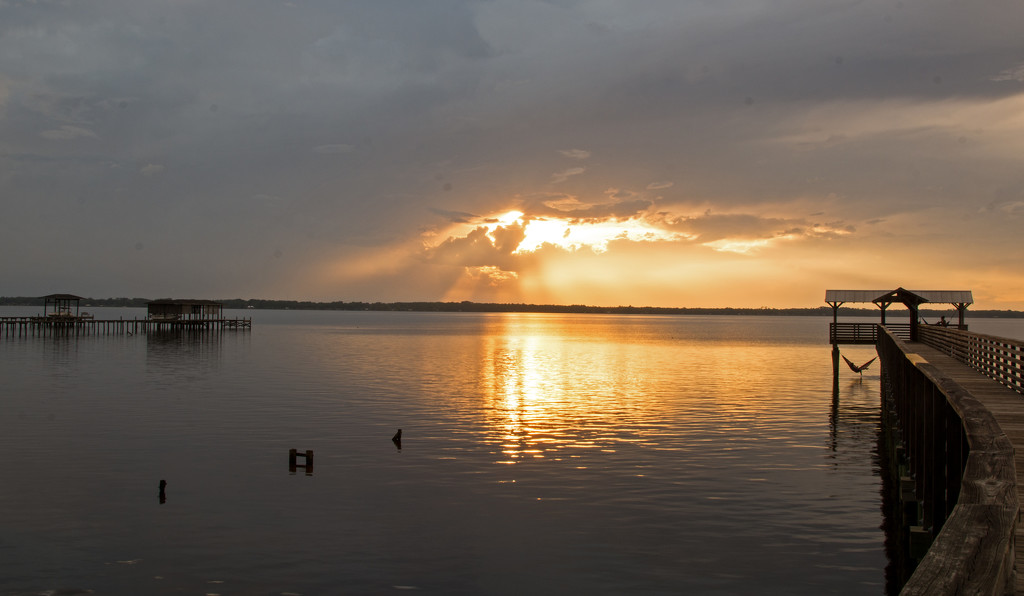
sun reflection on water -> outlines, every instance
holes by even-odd
[[[537,446],[546,440],[540,438],[535,442],[530,439],[543,423],[551,424],[552,404],[558,400],[551,368],[542,357],[545,339],[535,336],[513,336],[501,338],[489,337],[484,351],[490,361],[484,368],[485,374],[482,382],[487,391],[486,397],[493,412],[502,418],[497,425],[501,432],[501,449],[505,459],[500,462],[511,464],[520,457],[543,457],[543,450]]]
[[[564,462],[556,469],[614,466],[642,475],[651,458],[684,456],[694,470],[712,459],[742,459],[770,444],[787,449],[800,446],[802,433],[777,422],[777,413],[785,411],[799,419],[807,418],[799,388],[793,387],[794,370],[804,362],[804,346],[768,345],[723,341],[678,341],[664,334],[648,335],[643,327],[618,326],[627,332],[616,338],[607,337],[608,329],[597,323],[525,314],[495,315],[480,346],[477,383],[487,430],[484,442],[492,447],[496,464],[511,465],[534,461]],[[762,465],[787,467],[785,460]]]
[[[626,436],[624,427],[616,426],[621,417],[636,417],[629,413],[637,409],[636,396],[629,391],[630,367],[624,365],[631,347],[627,345],[605,345],[596,352],[594,345],[585,345],[588,338],[577,329],[565,328],[537,318],[507,315],[485,339],[481,355],[480,390],[490,417],[488,424],[495,432],[500,455],[496,463],[509,465],[528,459],[552,458],[557,461],[580,456],[575,451],[586,449],[614,453],[618,442],[638,440],[637,436]]]

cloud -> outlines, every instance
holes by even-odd
[[[796,134],[776,136],[768,141],[788,145],[799,150],[831,148],[843,144],[889,139],[899,136],[906,138],[932,134],[939,134],[956,139],[966,134],[974,135],[978,130],[993,129],[992,135],[1009,135],[1019,139],[1024,129],[1024,94],[1017,94],[996,100],[972,98],[959,98],[925,102],[900,98],[880,101],[849,101],[821,103],[802,114],[791,114],[784,128]],[[1024,149],[1024,140],[1020,140],[1018,146]]]
[[[10,87],[11,85],[0,72],[0,116],[2,116],[9,96],[10,96]]]
[[[562,150],[558,151],[564,156],[574,159],[582,160],[587,159],[591,156],[591,152],[589,151],[577,149],[572,149],[568,150]]]
[[[486,281],[490,286],[497,287],[507,282],[517,280],[519,276],[515,271],[505,271],[497,267],[489,266],[482,266],[480,267],[470,267],[466,268],[467,275],[470,279]]]
[[[528,203],[533,205],[531,212],[536,213],[539,211],[547,212],[548,209],[560,212],[571,212],[588,209],[594,205],[590,203],[584,203],[578,196],[570,195],[555,195],[548,197],[539,197]],[[542,205],[544,209],[537,210],[536,205]]]
[[[708,211],[702,214],[691,216],[674,216],[663,213],[651,217],[661,222],[668,229],[684,232],[696,242],[720,251],[746,253],[752,250],[767,247],[778,241],[791,241],[803,239],[833,239],[853,234],[856,230],[853,225],[841,221],[825,222],[810,222],[797,218],[764,217],[746,213],[718,214]]]
[[[58,128],[45,131],[39,134],[44,138],[51,140],[71,140],[82,137],[93,138],[97,138],[97,135],[92,131],[84,127],[69,125],[63,125]]]
[[[330,144],[326,145],[321,145],[313,148],[313,153],[324,154],[340,154],[349,153],[355,150],[353,146],[345,144]]]
[[[577,176],[585,172],[587,168],[581,167],[574,167],[576,168],[571,168],[552,174],[551,181],[553,183],[559,183],[564,182],[573,176]]]
[[[1024,63],[1015,67],[1004,70],[990,79],[993,81],[1000,82],[1012,81],[1019,82],[1024,82]]]
[[[694,215],[652,212],[650,201],[640,200],[586,206],[571,196],[553,200],[563,209],[559,217],[523,214],[512,222],[507,215],[502,218],[483,218],[487,224],[451,230],[442,242],[425,248],[424,254],[431,262],[462,267],[496,267],[503,271],[518,271],[521,264],[517,258],[524,254],[555,250],[571,253],[588,246],[596,254],[626,251],[629,245],[660,243],[666,246],[703,246],[718,252],[749,254],[784,243],[841,239],[855,233],[855,226],[841,221],[808,221],[798,218],[765,217],[747,213],[717,214],[710,211]]]
[[[541,194],[522,200],[522,206],[527,216],[571,218],[577,220],[593,220],[613,218],[630,218],[647,211],[653,204],[653,200],[633,192],[613,188],[605,191],[600,198],[585,200],[578,195],[566,194]]]
[[[438,245],[426,248],[423,254],[427,261],[431,263],[457,267],[492,267],[506,271],[513,271],[517,269],[516,262],[519,258],[512,254],[525,236],[523,225],[514,224],[513,225],[497,227],[493,232],[485,226],[476,227],[464,236],[448,238]]]
[[[601,277],[642,276],[679,297],[688,277],[663,275],[666,266],[748,243],[747,255],[763,266],[776,254],[811,244],[896,255],[905,241],[942,263],[959,259],[993,263],[997,252],[1019,262],[1020,156],[1024,154],[1024,73],[1019,50],[1023,3],[819,3],[797,0],[769,5],[755,2],[439,0],[435,2],[256,3],[241,17],[232,4],[181,2],[119,10],[117,3],[5,2],[0,39],[0,196],[18,196],[21,227],[0,239],[0,251],[42,239],[77,247],[83,263],[110,263],[111,276],[82,265],[79,293],[115,291],[92,280],[117,277],[118,265],[80,235],[120,214],[133,236],[114,239],[128,246],[145,236],[150,270],[172,264],[181,275],[149,273],[122,279],[128,294],[252,292],[289,298],[301,293],[389,300],[397,294],[436,298],[438,270],[479,283],[508,271],[519,275],[502,283],[539,287],[525,254],[507,254],[518,233],[514,226],[498,231],[480,215],[523,211],[523,221],[558,226],[632,224],[669,233],[670,241],[609,240],[606,254],[549,247],[538,249],[575,272],[584,252]],[[244,259],[279,245],[314,271],[323,259],[358,261],[377,248],[387,257],[373,263],[374,278],[349,286],[262,268]],[[451,243],[419,255],[418,269],[384,268],[394,246],[420,245],[425,227],[444,238],[442,227],[458,228]],[[615,271],[606,264],[631,251],[648,257],[665,248],[663,266],[647,272],[647,259]],[[26,279],[44,269],[41,256],[13,265],[11,278]],[[249,206],[231,228],[212,233],[211,215],[237,214],[240,203]],[[979,246],[947,243],[963,226],[980,231]],[[189,186],[155,184],[165,166]],[[144,206],[131,199],[144,191],[155,199]],[[223,266],[206,261],[209,252],[224,254]],[[489,231],[469,239],[479,225]],[[24,289],[44,295],[50,287]]]
[[[979,209],[979,213],[993,213],[1002,214],[1010,216],[1017,216],[1024,215],[1024,200],[1006,200],[994,202]]]
[[[429,208],[430,211],[435,214],[445,218],[450,222],[455,223],[469,223],[479,218],[478,216],[465,212],[445,210],[436,208]]]
[[[724,240],[763,240],[777,236],[794,225],[793,221],[776,218],[765,218],[750,214],[716,214],[709,211],[703,214],[692,216],[669,216],[660,218],[668,228],[684,231],[694,236],[698,242],[709,243]]]

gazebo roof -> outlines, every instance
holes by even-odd
[[[70,294],[58,294],[60,293],[48,295],[43,297],[46,300],[80,300],[83,298],[78,296]]]
[[[962,291],[946,290],[905,290],[901,287],[894,290],[826,290],[825,303],[877,303],[880,298],[887,297],[895,293],[911,294],[921,298],[923,302],[932,303],[965,304],[974,304],[971,290]]]

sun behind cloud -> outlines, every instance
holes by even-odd
[[[444,250],[445,245],[455,246],[471,239],[505,255],[520,255],[537,252],[545,246],[571,252],[589,250],[597,254],[605,253],[613,242],[622,241],[633,243],[657,242],[698,244],[719,252],[747,253],[782,242],[811,238],[850,235],[854,228],[841,222],[809,223],[801,220],[741,214],[713,213],[709,210],[694,214],[676,214],[650,209],[644,203],[631,216],[610,215],[579,217],[574,215],[593,213],[594,205],[576,202],[578,209],[562,211],[563,205],[572,203],[565,200],[547,213],[530,216],[518,208],[487,216],[459,221],[434,236],[434,242],[428,244],[427,251]]]
[[[801,258],[808,270],[818,267],[817,259],[838,242],[856,241],[858,235],[853,223],[828,215],[834,211],[834,198],[792,199],[767,209],[714,210],[705,202],[677,203],[616,187],[587,197],[564,193],[541,193],[513,198],[511,206],[484,215],[436,210],[448,223],[423,232],[415,271],[430,276],[443,288],[444,300],[549,302],[562,303],[580,301],[611,305],[640,302],[640,298],[668,303],[680,299],[679,290],[698,293],[704,301],[730,283],[745,283],[763,275],[775,280],[784,273],[771,263],[781,259],[789,272]]]
[[[569,217],[538,216],[529,218],[522,211],[512,210],[486,219],[482,227],[486,228],[488,237],[495,241],[502,230],[512,227],[522,230],[522,240],[511,250],[511,254],[534,253],[546,245],[569,251],[588,249],[599,254],[608,250],[609,243],[618,240],[637,242],[664,241],[676,241],[688,239],[693,236],[683,232],[664,229],[641,217],[593,219],[582,220]]]

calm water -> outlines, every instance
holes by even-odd
[[[884,594],[885,587],[880,481],[874,456],[877,429],[878,365],[860,377],[844,369],[834,404],[826,318],[308,312],[248,311],[254,330],[197,338],[152,335],[0,340],[0,594],[31,594],[64,589],[92,590],[97,594],[370,594],[415,591],[439,594]],[[288,449],[315,450],[314,474],[289,473]],[[97,318],[144,316],[140,310],[96,309]],[[849,347],[843,353],[859,363],[875,355],[871,347]],[[398,427],[404,429],[401,450],[389,440]],[[157,498],[160,479],[168,480],[165,503]]]

